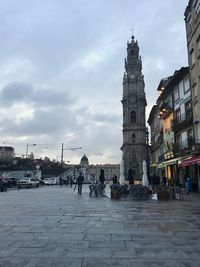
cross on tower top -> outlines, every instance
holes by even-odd
[[[134,30],[133,25],[131,29],[132,37],[133,37]]]

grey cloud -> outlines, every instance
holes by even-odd
[[[40,106],[51,108],[55,106],[67,106],[71,105],[75,103],[76,99],[75,97],[70,96],[68,92],[59,91],[52,88],[53,89],[34,89],[32,85],[27,83],[19,82],[12,82],[5,86],[0,93],[0,101],[1,105],[7,105],[8,103],[11,105],[17,103],[15,102],[20,103],[31,104],[36,107],[42,107]]]
[[[68,131],[72,131],[72,129],[77,127],[76,119],[74,115],[70,111],[69,109],[63,108],[59,108],[54,110],[35,110],[33,118],[27,118],[20,121],[20,123],[16,123],[14,119],[6,120],[1,122],[3,128],[1,131],[2,134],[7,134],[11,133],[14,137],[16,135],[19,136],[36,136],[45,134],[46,136],[51,135],[58,136],[63,134]]]
[[[184,10],[189,0],[176,1],[172,0],[165,1],[155,0],[151,1],[143,0],[138,1],[134,0],[119,1],[113,0],[78,0],[74,1],[40,0],[29,1],[25,0],[7,0],[0,2],[0,34],[1,38],[0,63],[0,78],[1,84],[7,84],[0,92],[1,121],[1,134],[2,138],[28,135],[40,141],[40,134],[45,134],[48,140],[56,138],[62,140],[64,134],[74,134],[73,142],[77,143],[81,139],[81,145],[88,148],[88,153],[103,155],[105,150],[113,151],[114,156],[120,155],[122,114],[117,110],[123,110],[120,101],[122,97],[122,80],[124,69],[124,57],[126,57],[126,43],[130,38],[132,24],[134,28],[134,34],[139,43],[143,63],[146,88],[147,102],[152,105],[157,96],[156,89],[160,79],[173,73],[179,66],[187,64],[187,56],[184,23]],[[32,113],[32,117],[18,118],[9,119],[5,111],[6,106],[28,103]],[[106,99],[113,108],[101,104],[101,109],[99,103]],[[119,99],[113,106],[112,99]],[[95,125],[96,122],[102,122],[102,125]],[[17,78],[21,82],[13,83]],[[93,109],[87,108],[93,103]],[[84,107],[82,111],[76,107]]]
[[[33,88],[32,85],[26,83],[18,82],[11,82],[3,88],[0,94],[0,101],[2,105],[5,103],[10,103],[21,102],[25,101],[30,98],[33,92]]]

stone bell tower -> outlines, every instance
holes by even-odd
[[[142,73],[142,63],[141,58],[139,55],[139,51],[138,42],[134,40],[134,36],[132,36],[131,41],[127,43],[127,57],[125,60],[125,71],[123,79],[123,96],[122,100],[123,110],[123,144],[121,148],[123,153],[124,165],[124,172],[126,180],[130,178],[137,179],[137,178],[142,179],[143,172],[143,168],[142,166],[143,160],[147,161],[147,153],[146,134],[145,109],[147,104],[144,89],[145,86],[144,81],[144,77]]]

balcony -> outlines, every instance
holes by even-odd
[[[194,138],[189,138],[182,141],[183,142],[178,142],[174,144],[174,153],[177,154],[183,155],[188,154],[189,151],[193,150],[195,142]]]
[[[180,116],[179,117],[174,119],[172,124],[172,128],[174,132],[178,132],[192,125],[193,123],[193,119],[192,110],[190,110],[185,113],[180,114]]]
[[[159,115],[161,119],[166,119],[173,111],[173,110],[170,104],[166,103],[163,103],[161,107],[160,106],[160,110]]]

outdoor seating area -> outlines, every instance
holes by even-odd
[[[147,186],[137,185],[130,185],[129,187],[130,197],[131,199],[138,200],[148,200],[148,195],[149,191]]]
[[[92,196],[98,197],[105,196],[104,191],[106,186],[107,185],[98,183],[96,184],[90,184],[89,187],[90,191],[89,194],[90,198]]]
[[[149,191],[147,186],[137,185],[123,185],[117,184],[119,185],[110,185],[111,193],[111,199],[119,199],[123,196],[127,196],[128,195],[131,199],[138,200],[147,200],[148,198],[148,193]]]
[[[157,199],[160,200],[188,200],[190,199],[188,195],[186,193],[185,188],[181,188],[176,186],[158,185],[156,186],[150,186],[150,189],[153,195],[156,194],[157,194]]]

